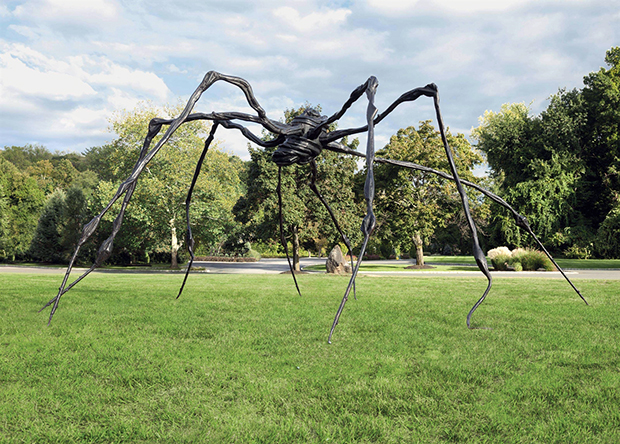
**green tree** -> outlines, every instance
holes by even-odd
[[[312,191],[308,185],[311,178],[310,167],[306,165],[292,165],[282,169],[282,187],[283,215],[286,237],[291,239],[294,269],[299,270],[299,251],[301,246],[319,251],[322,246],[335,244],[341,242],[340,237],[327,211]],[[280,242],[279,225],[278,198],[276,192],[278,181],[278,166],[270,159],[276,148],[255,148],[248,146],[251,158],[247,172],[247,193],[239,200],[234,209],[237,219],[246,225],[249,240],[258,240],[268,243]],[[315,159],[317,166],[317,187],[328,202],[334,212],[343,231],[353,243],[359,239],[359,226],[361,220],[356,212],[354,186],[355,160],[329,151],[324,151]],[[285,121],[289,123],[310,105],[306,105],[299,108],[285,111]],[[358,143],[356,139],[347,146],[355,149]]]
[[[531,116],[528,107],[522,104],[504,105],[499,113],[487,112],[481,119],[481,125],[472,132],[480,150],[486,154],[496,189],[517,211],[527,216],[532,227],[544,243],[559,249],[571,247],[590,248],[595,242],[596,233],[609,216],[605,233],[609,232],[610,223],[616,220],[616,209],[620,201],[620,68],[618,64],[620,49],[616,47],[608,51],[605,59],[610,68],[603,68],[584,77],[584,89],[571,91],[561,90],[550,98],[550,105],[538,116]],[[519,246],[527,242],[515,228],[511,217],[505,210],[494,205],[491,220],[496,245],[506,243]],[[607,258],[612,254],[608,248],[598,252]]]
[[[417,265],[424,265],[423,252],[424,243],[428,244],[438,229],[447,227],[448,223],[461,220],[453,214],[462,210],[458,193],[451,182],[432,174],[385,164],[376,164],[375,171],[377,192],[375,201],[377,218],[377,235],[385,243],[391,244],[395,251],[415,251]],[[429,121],[422,121],[418,129],[411,127],[399,130],[385,147],[377,152],[377,157],[387,158],[415,163],[446,172],[450,171],[440,133],[436,131]],[[460,178],[476,182],[472,172],[473,167],[481,162],[482,158],[471,146],[462,134],[454,136],[448,131],[446,135],[453,152]]]
[[[150,252],[169,251],[172,267],[177,267],[178,253],[182,245],[186,225],[185,218],[185,200],[209,127],[206,122],[191,122],[181,126],[147,167],[139,180],[121,230],[128,234],[117,238],[116,245],[139,256]],[[241,191],[236,164],[230,161],[230,157],[215,144],[211,144],[194,191],[191,217],[198,248],[223,242],[227,224],[233,224],[232,208]],[[149,122],[153,117],[162,117],[159,110],[145,104],[132,111],[120,113],[111,120],[111,128],[118,137],[102,149],[90,149],[86,156],[91,165],[104,163],[109,166],[102,174],[110,179],[102,181],[98,190],[104,196],[100,205],[110,199],[116,190],[112,183],[123,181],[130,173],[137,160]],[[172,117],[179,114],[181,106],[164,109],[165,116]],[[111,223],[116,213],[112,211],[106,215],[107,228],[102,226],[101,231],[109,231]]]
[[[5,146],[0,152],[2,157],[13,164],[21,171],[25,171],[30,166],[42,160],[52,160],[52,154],[44,146],[28,144],[24,146]]]
[[[39,188],[35,179],[20,171],[10,162],[0,156],[0,188],[2,192],[0,199],[3,203],[4,208],[0,219],[2,227],[0,245],[2,245],[3,256],[11,260],[24,258],[33,236],[39,216],[45,202],[44,193]]]
[[[50,195],[44,207],[40,217],[32,240],[28,252],[30,257],[37,261],[46,262],[59,263],[63,261],[63,249],[61,245],[61,232],[63,223],[66,216],[66,196],[63,190],[57,190]]]

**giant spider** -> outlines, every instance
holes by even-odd
[[[358,259],[333,322],[328,339],[329,343],[352,289],[370,236],[376,224],[373,208],[375,189],[373,167],[374,162],[389,164],[435,174],[455,182],[473,239],[473,254],[478,267],[488,280],[487,288],[468,313],[466,321],[468,328],[472,328],[470,323],[472,314],[485,299],[492,285],[492,278],[483,252],[480,246],[475,225],[469,210],[468,200],[462,185],[472,187],[506,208],[513,214],[516,224],[530,233],[538,244],[581,298],[587,304],[584,298],[557,264],[532,231],[526,218],[517,213],[511,206],[498,196],[473,183],[460,179],[445,134],[444,126],[439,106],[438,86],[431,84],[410,90],[399,97],[382,113],[378,113],[374,101],[378,83],[376,78],[371,76],[367,81],[355,89],[339,111],[329,117],[320,115],[316,110],[309,108],[287,124],[269,119],[253,94],[250,84],[245,79],[209,71],[191,96],[181,114],[175,119],[154,119],[149,123],[148,130],[139,158],[130,175],[119,187],[115,195],[105,208],[84,227],[58,292],[40,311],[52,304],[48,325],[57,309],[60,297],[111,256],[114,239],[121,226],[123,215],[135,189],[138,178],[146,166],[181,124],[196,120],[211,120],[213,123],[197,165],[186,199],[187,231],[187,243],[191,259],[177,298],[181,295],[194,259],[194,242],[190,224],[189,211],[193,190],[205,156],[219,126],[237,129],[250,141],[262,147],[278,147],[271,158],[279,166],[279,181],[277,190],[279,201],[280,236],[286,252],[286,244],[284,240],[280,173],[282,167],[294,164],[309,164],[311,169],[310,187],[328,211],[352,259],[351,244],[340,228],[334,214],[316,186],[316,166],[315,159],[323,149],[365,158],[367,173],[364,189],[366,205],[366,214],[361,225],[363,240]],[[433,99],[439,129],[452,175],[413,163],[375,157],[374,142],[374,126],[379,123],[399,105],[404,102],[414,101],[423,95]],[[199,99],[211,85],[220,80],[236,86],[242,90],[251,108],[255,110],[257,115],[235,112],[190,113]],[[124,198],[119,212],[114,221],[111,236],[100,245],[95,261],[89,269],[67,286],[67,281],[80,248],[95,231],[103,216],[124,193]],[[341,118],[354,102],[365,93],[368,100],[366,119],[368,124],[362,127],[327,132],[328,126]],[[338,142],[342,137],[367,131],[367,146],[365,155],[349,148]],[[271,140],[265,142],[234,120],[257,123],[276,136]],[[165,124],[168,128],[155,147],[149,150],[152,141]],[[287,251],[287,257],[297,291],[301,295]]]

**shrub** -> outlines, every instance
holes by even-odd
[[[511,251],[506,247],[499,247],[488,251],[487,254],[495,270],[500,271],[505,271],[510,267],[516,271],[534,271],[543,268],[548,271],[555,271],[554,265],[544,253],[536,250],[518,248]]]
[[[494,269],[498,271],[506,271],[508,268],[509,263],[511,259],[511,258],[510,254],[506,255],[507,254],[496,254],[491,258],[491,262],[492,264]]]
[[[595,243],[597,253],[604,258],[620,258],[620,206],[615,206],[608,214],[598,230]]]
[[[511,257],[511,251],[506,247],[498,247],[488,251],[487,255],[491,261],[494,269],[498,271],[506,271]]]
[[[506,256],[510,257],[511,253],[511,251],[506,247],[499,247],[492,249],[487,252],[487,256],[491,259],[493,259],[498,256]]]
[[[577,245],[573,245],[564,251],[565,258],[574,259],[588,259],[592,256],[592,251],[590,247],[580,247]]]
[[[514,263],[520,263],[523,270],[528,271],[535,271],[543,267],[547,271],[554,271],[555,269],[554,265],[544,253],[536,250],[526,249],[528,250],[523,250],[515,255],[512,259]]]

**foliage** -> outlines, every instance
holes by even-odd
[[[619,205],[611,210],[599,228],[596,239],[596,249],[602,257],[620,257],[620,205]]]
[[[376,233],[385,245],[381,247],[381,254],[386,257],[387,250],[402,251],[418,251],[421,259],[423,242],[427,244],[438,234],[438,230],[452,225],[455,230],[460,232],[460,237],[470,238],[469,228],[465,220],[461,220],[459,214],[463,212],[460,197],[453,183],[432,174],[390,165],[376,164],[375,168],[376,186],[376,211],[378,223]],[[399,130],[396,135],[392,136],[388,145],[377,152],[377,156],[419,164],[452,174],[449,165],[440,135],[428,121],[421,121],[418,129],[411,127]],[[461,178],[476,182],[472,172],[473,167],[482,161],[481,156],[473,149],[462,134],[453,135],[447,130],[448,142],[453,151],[457,170]],[[477,199],[473,198],[471,206],[473,213],[477,213]],[[441,240],[448,240],[444,230]]]
[[[564,254],[566,258],[571,259],[580,259],[584,260],[589,259],[592,255],[592,249],[588,247],[580,247],[575,244],[570,246],[567,250],[564,250]]]
[[[37,227],[29,249],[29,256],[35,260],[56,263],[62,262],[61,231],[63,222],[66,214],[65,194],[62,190],[58,190],[50,195],[44,207],[41,215],[38,221]]]
[[[506,247],[501,246],[488,251],[487,255],[492,264],[494,269],[498,271],[505,271],[511,269],[515,271],[535,271],[542,268],[548,271],[555,271],[555,266],[543,252],[531,249],[526,249],[518,248],[511,251]]]
[[[172,267],[176,267],[178,252],[183,243],[182,234],[186,229],[185,202],[189,188],[209,127],[206,123],[197,121],[182,125],[147,166],[138,183],[121,230],[124,234],[115,243],[119,253],[132,261],[141,259],[151,252],[166,251],[170,253]],[[215,246],[223,241],[233,222],[231,210],[241,191],[239,180],[239,163],[213,143],[210,147],[194,190],[190,214],[196,245]],[[126,179],[137,161],[150,120],[163,112],[145,104],[131,111],[127,111],[117,114],[112,120],[111,127],[118,137],[105,147],[89,150],[87,156],[89,164],[102,166],[101,175],[107,179],[100,183],[98,208],[103,208],[115,193],[114,184]],[[113,209],[106,216],[100,230],[109,233],[115,213]],[[164,117],[174,117],[182,111],[180,106],[163,109]],[[154,140],[151,147],[155,146],[163,132]]]
[[[608,50],[605,60],[610,69],[603,68],[584,77],[584,89],[568,91],[562,89],[550,98],[549,107],[538,116],[531,116],[528,107],[523,104],[504,105],[498,113],[488,112],[482,117],[480,126],[472,131],[472,136],[478,141],[478,146],[486,155],[498,193],[520,213],[527,217],[534,231],[544,243],[558,250],[583,251],[590,248],[603,222],[620,200],[620,69],[617,56],[620,50],[616,47]],[[532,245],[533,241],[517,230],[508,212],[497,205],[493,205],[491,217],[491,242],[495,244]],[[608,249],[599,241],[595,253],[605,257],[620,257],[620,249]]]
[[[40,212],[45,202],[44,193],[38,187],[35,179],[20,171],[10,162],[0,155],[0,260],[8,259],[12,260],[24,258],[29,247],[35,230]]]
[[[52,159],[52,154],[44,147],[40,145],[28,144],[24,146],[5,146],[0,152],[0,156],[14,165],[21,171],[25,171],[29,167],[41,161],[48,161]]]
[[[29,257],[36,261],[56,263],[67,263],[74,252],[82,232],[83,226],[89,220],[91,216],[87,199],[83,190],[77,187],[71,187],[66,192],[60,189],[49,195],[40,217],[31,243],[28,252]],[[93,248],[91,242],[84,247],[85,251]]]

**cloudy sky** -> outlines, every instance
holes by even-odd
[[[284,109],[308,103],[321,105],[325,114],[333,114],[348,97],[351,91],[373,74],[380,80],[376,104],[382,110],[405,91],[433,82],[439,86],[444,120],[453,132],[469,133],[485,110],[498,110],[504,102],[530,102],[536,114],[546,107],[548,97],[560,88],[582,87],[582,76],[603,66],[605,51],[620,44],[620,0],[331,0],[290,0],[286,2],[267,0],[149,0],[3,0],[0,4],[0,146],[40,143],[52,150],[81,151],[113,139],[107,122],[116,110],[132,109],[143,100],[158,106],[187,99],[209,69],[245,78],[252,84],[256,96],[271,118],[280,119]],[[377,128],[377,146],[383,146],[396,130],[434,117],[429,98],[401,106]],[[203,95],[198,111],[251,111],[239,90],[220,81]],[[223,129],[217,135],[225,149],[247,159],[246,142],[236,131]],[[339,123],[340,128],[363,125],[366,105],[362,99]]]

